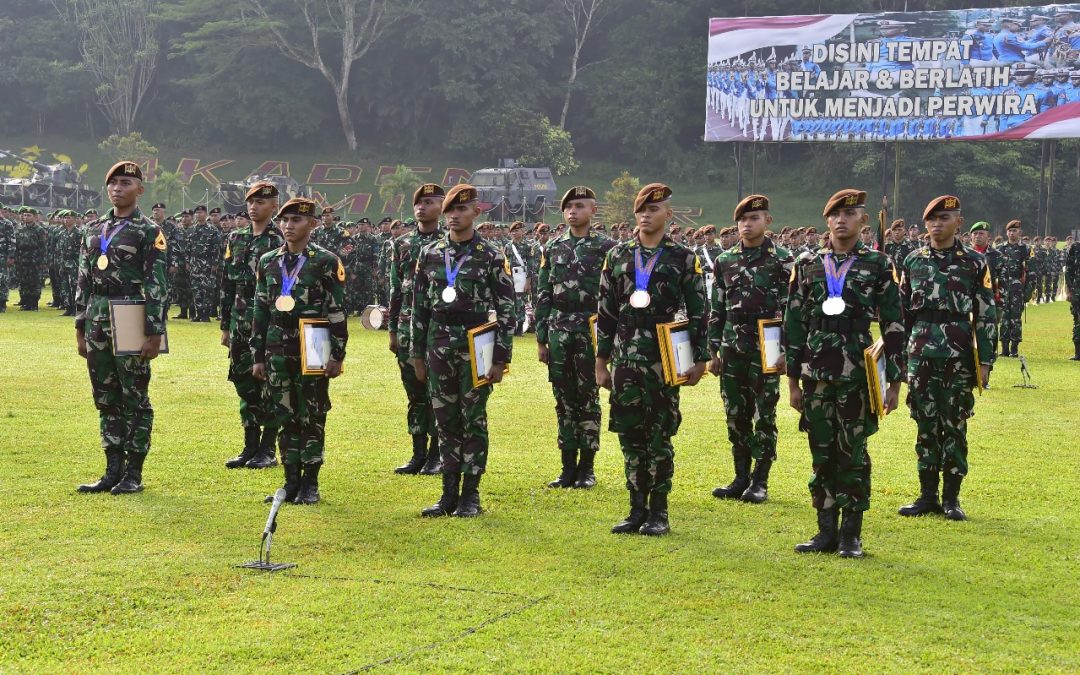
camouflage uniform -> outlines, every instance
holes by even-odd
[[[981,364],[991,364],[995,314],[992,277],[985,259],[979,254],[963,246],[958,239],[949,249],[922,248],[905,258],[900,289],[907,342],[908,408],[919,429],[915,446],[923,500],[929,499],[938,511],[938,473],[944,473],[945,503],[955,502],[961,480],[967,473],[967,419],[974,414],[974,397],[972,392],[979,374],[974,363],[972,349],[973,331]]]
[[[47,246],[46,257],[48,269],[48,277],[52,298],[49,306],[66,309],[64,304],[65,298],[60,268],[59,241],[64,227],[58,223],[49,223],[44,225],[47,232]]]
[[[48,243],[48,234],[40,224],[32,223],[21,223],[16,230],[16,276],[20,293],[20,305],[25,309],[37,310],[42,288],[42,272],[47,265],[46,254]]]
[[[989,245],[983,251],[972,245],[971,250],[983,256],[989,269],[993,286],[995,305],[993,332],[990,352],[984,355],[990,358],[991,370],[997,359],[998,343],[1000,335],[1001,313],[1001,301],[1000,280],[1003,263],[1003,255],[1000,250]]]
[[[1065,283],[1070,295],[1070,305],[1073,322],[1072,339],[1074,346],[1074,353],[1073,360],[1080,360],[1080,244],[1074,242],[1065,252]]]
[[[511,269],[511,279],[513,283],[513,271],[515,267],[521,267],[524,271],[527,282],[532,279],[532,271],[535,267],[533,259],[533,251],[523,238],[520,243],[515,243],[511,240],[506,242],[502,247],[502,251]],[[515,286],[515,305],[516,335],[521,335],[525,324],[526,314],[526,303],[534,288],[518,293]]]
[[[1026,300],[1025,281],[1028,271],[1028,267],[1032,254],[1028,246],[1020,242],[1013,244],[1007,242],[1000,248],[1002,263],[999,284],[1002,312],[1000,337],[1003,355],[1011,355],[1022,341],[1023,313]]]
[[[353,239],[355,248],[350,255],[350,278],[355,279],[356,289],[356,305],[357,311],[362,311],[367,305],[374,304],[376,300],[375,291],[375,282],[377,274],[377,252],[380,245],[380,239],[369,233],[355,235]]]
[[[6,311],[13,267],[8,261],[16,258],[16,231],[15,224],[8,220],[0,217],[0,312]]]
[[[194,315],[191,286],[190,256],[188,254],[188,245],[192,226],[186,226],[178,225],[176,229],[175,246],[169,256],[169,262],[177,268],[171,280],[170,304],[178,305],[179,313],[176,318],[187,318]],[[173,242],[169,242],[170,247],[174,246]]]
[[[377,302],[380,306],[389,306],[389,282],[391,264],[394,253],[394,244],[392,238],[387,234],[379,236],[379,246],[376,258],[377,262],[375,284],[375,294]]]
[[[764,501],[770,467],[775,460],[777,439],[776,408],[779,398],[779,375],[762,373],[758,328],[758,320],[780,318],[787,301],[788,283],[794,263],[792,255],[766,238],[760,246],[749,248],[740,243],[719,255],[714,264],[715,283],[709,322],[709,344],[711,353],[722,359],[720,387],[725,408],[728,433],[735,469],[735,481],[727,487],[714,491],[714,497],[743,498],[747,501]],[[750,470],[751,458],[757,461],[751,491]]]
[[[216,300],[213,293],[215,283],[214,274],[221,256],[220,247],[221,233],[210,222],[201,224],[195,224],[189,230],[185,241],[189,276],[193,299],[194,314],[193,321],[209,321],[211,310]]]
[[[56,244],[56,249],[58,264],[58,281],[60,285],[61,304],[67,311],[65,315],[75,316],[75,299],[77,288],[79,256],[82,239],[82,235],[78,225],[71,228],[61,227]]]
[[[595,378],[595,354],[590,318],[597,310],[602,261],[616,242],[591,230],[583,237],[575,237],[568,231],[551,240],[541,252],[535,312],[537,343],[549,346],[548,377],[554,394],[558,424],[558,444],[562,459],[563,474],[551,485],[589,487],[594,483],[594,458],[599,449],[601,414],[598,388]]]
[[[1044,302],[1046,298],[1046,290],[1048,278],[1048,252],[1040,241],[1032,246],[1031,259],[1028,278],[1029,287],[1028,300],[1038,303]]]
[[[896,269],[900,269],[908,254],[913,250],[906,239],[898,243],[891,240],[887,241],[884,247],[885,254],[889,257],[890,261]]]
[[[76,308],[76,329],[84,333],[87,351],[86,359],[95,405],[99,413],[101,442],[107,458],[107,467],[117,470],[127,462],[123,480],[112,489],[113,493],[141,491],[141,473],[144,460],[150,449],[154,412],[147,394],[152,366],[138,355],[117,355],[113,353],[110,300],[145,300],[145,335],[164,335],[166,321],[164,306],[168,292],[166,269],[166,241],[160,229],[137,209],[128,218],[117,218],[111,208],[98,219],[87,224],[82,230],[77,279]],[[108,267],[103,271],[97,267],[103,235],[114,236],[108,246]]]

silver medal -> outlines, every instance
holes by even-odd
[[[846,307],[846,303],[842,298],[837,296],[838,297],[830,297],[822,303],[822,309],[825,315],[834,316],[842,314]]]
[[[629,302],[632,307],[640,309],[648,307],[651,302],[651,296],[647,291],[638,289],[634,291],[629,298]]]
[[[447,286],[442,292],[441,296],[444,302],[448,303],[452,303],[456,300],[457,296],[456,289],[452,286]]]

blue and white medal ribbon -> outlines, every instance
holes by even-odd
[[[822,310],[826,315],[833,316],[842,314],[846,308],[846,304],[842,297],[842,293],[846,277],[855,260],[854,256],[850,257],[841,264],[838,270],[831,253],[824,256],[824,267],[828,294],[828,298],[822,303]]]
[[[632,307],[640,309],[648,307],[651,303],[651,297],[648,291],[648,285],[657,262],[663,251],[663,247],[650,258],[647,263],[643,263],[640,246],[635,251],[635,291],[630,295],[629,302]]]

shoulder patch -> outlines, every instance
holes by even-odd
[[[900,282],[897,273],[896,268],[894,265],[890,264],[889,266],[891,270],[894,283],[899,284]]]
[[[793,265],[791,272],[789,283],[790,284],[795,282],[797,274],[797,268]]]
[[[982,281],[984,288],[991,289],[992,287],[992,282],[989,268],[987,266],[984,270],[983,280]]]
[[[346,276],[345,269],[340,259],[341,258],[337,258],[337,277],[338,281],[344,283]]]
[[[157,250],[161,251],[165,251],[167,248],[167,243],[164,235],[162,231],[158,230],[157,235],[155,239],[154,246]]]
[[[226,249],[224,253],[224,260],[230,260],[231,258],[231,242],[227,244]]]
[[[702,266],[699,257],[694,253],[695,273],[698,274],[702,274],[703,272]]]

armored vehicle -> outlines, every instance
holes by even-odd
[[[65,208],[79,210],[100,207],[101,196],[98,191],[90,189],[85,185],[81,176],[70,164],[64,163],[48,165],[32,160],[7,150],[0,150],[0,156],[5,156],[32,167],[35,171],[30,178],[0,178],[0,203],[48,208]]]
[[[500,222],[519,220],[530,222],[543,221],[546,207],[558,207],[559,199],[552,171],[548,168],[521,167],[513,160],[505,159],[500,161],[497,168],[480,169],[472,174],[470,181],[477,189],[481,208],[490,220]]]

